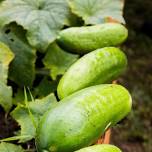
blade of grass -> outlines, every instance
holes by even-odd
[[[28,91],[30,95],[32,102],[35,102],[34,98],[28,86]]]
[[[24,101],[29,113],[29,115],[32,121],[33,125],[35,128],[36,130],[37,126],[37,123],[36,125],[35,119],[31,111],[30,110],[27,96],[26,88],[24,86],[24,91],[25,101]],[[33,100],[34,100],[33,96],[30,98]],[[33,95],[31,93],[29,94]]]

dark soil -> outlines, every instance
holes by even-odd
[[[19,129],[19,128],[16,122],[15,123],[15,119],[14,121],[10,116],[11,115],[8,115],[4,112],[2,108],[0,106],[0,139],[6,138],[9,137],[14,136],[14,131]]]

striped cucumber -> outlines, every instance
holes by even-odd
[[[58,44],[66,50],[77,53],[82,54],[87,53],[96,49],[111,46],[116,46],[124,42],[126,39],[128,35],[128,31],[127,30],[123,25],[116,23],[107,23],[103,24],[91,26],[81,27],[74,27],[66,29],[60,32],[59,36],[57,40]]]
[[[114,125],[126,116],[130,112],[132,103],[131,97],[128,91],[123,87],[119,85],[113,84],[102,84],[104,85],[99,85],[86,88],[75,93],[65,98],[59,102],[58,106],[48,111],[43,117],[40,122],[38,129],[37,128],[36,143],[38,152],[48,151],[51,152],[71,152],[90,145],[96,142],[99,137],[106,131],[106,129]]]
[[[126,69],[127,63],[127,59],[125,55],[120,49],[113,47],[107,47],[105,48],[99,49],[94,51],[87,54],[81,58],[71,66],[61,79],[58,86],[57,90],[59,98],[61,99],[77,91],[87,87],[95,85],[104,83],[108,83],[115,79]]]

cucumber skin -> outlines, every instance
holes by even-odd
[[[96,145],[84,148],[77,151],[74,152],[122,152],[120,149],[115,146],[106,144],[101,144],[103,145]]]
[[[60,81],[57,88],[58,97],[61,99],[77,91],[87,87],[104,83],[108,83],[115,79],[121,74],[124,72],[127,66],[127,59],[125,55],[120,49],[113,47],[108,47],[100,49],[94,51],[87,54],[81,58],[71,66],[68,70],[63,76]]]
[[[96,25],[92,26],[80,27],[74,27],[66,29],[60,32],[59,37],[58,35],[57,41],[60,46],[66,50],[71,52],[80,54],[84,54],[97,49],[100,48],[112,46],[116,46],[122,43],[127,39],[128,35],[128,31],[123,25],[116,23],[106,23],[104,24]]]
[[[86,88],[75,93],[65,98],[59,102],[58,106],[52,109],[45,114],[42,119],[37,130],[36,141],[37,148],[38,152],[43,152],[43,150],[47,150],[51,152],[71,152],[90,145],[94,143],[104,132],[107,128],[114,125],[123,118],[130,112],[132,103],[131,97],[128,91],[123,87],[119,85],[114,84],[110,84],[106,85],[102,84],[104,85],[99,85]]]

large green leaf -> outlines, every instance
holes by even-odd
[[[76,55],[66,52],[59,47],[56,43],[54,43],[50,45],[47,51],[45,58],[44,57],[43,62],[46,68],[51,70],[50,74],[53,79],[54,81],[58,75],[63,75],[68,68],[77,60],[79,56],[77,55]]]
[[[4,43],[0,42],[0,105],[6,110],[4,111],[9,111],[12,105],[12,91],[11,87],[8,87],[7,85],[8,69],[10,63],[13,59],[14,58],[14,54],[12,52]]]
[[[124,2],[122,1],[124,0],[68,0],[73,13],[74,13],[83,18],[86,24],[98,24],[109,21],[116,21],[124,23],[124,20],[122,15]]]
[[[19,104],[11,114],[14,119],[18,122],[21,127],[21,136],[25,136],[25,138],[21,139],[20,138],[20,142],[25,142],[29,140],[30,140],[35,137],[36,129],[36,127],[38,123],[41,116],[50,108],[56,104],[57,104],[56,98],[55,98],[54,94],[51,94],[45,97],[46,98],[38,99],[36,100],[28,103],[28,107],[22,104]],[[30,114],[29,113],[29,109],[33,117],[33,120]],[[33,121],[34,119],[34,123]]]
[[[0,40],[2,41],[9,46],[14,53],[15,54],[15,58],[12,63],[9,69],[9,78],[15,82],[20,86],[31,86],[35,77],[35,66],[36,54],[36,50],[31,47],[28,43],[25,37],[25,32],[22,28],[22,27],[16,25],[16,24],[12,24],[8,26],[1,30],[0,35]]]
[[[9,143],[2,142],[1,144],[0,142],[0,152],[25,152],[23,148],[20,146],[19,146]]]
[[[21,25],[28,31],[27,33],[27,37],[29,41],[30,44],[38,49],[42,49],[45,50],[51,42],[55,40],[56,37],[58,32],[62,27],[67,16],[68,16],[69,12],[68,4],[67,4],[66,0],[6,0],[0,4],[0,26],[2,27],[5,25],[14,21]]]

